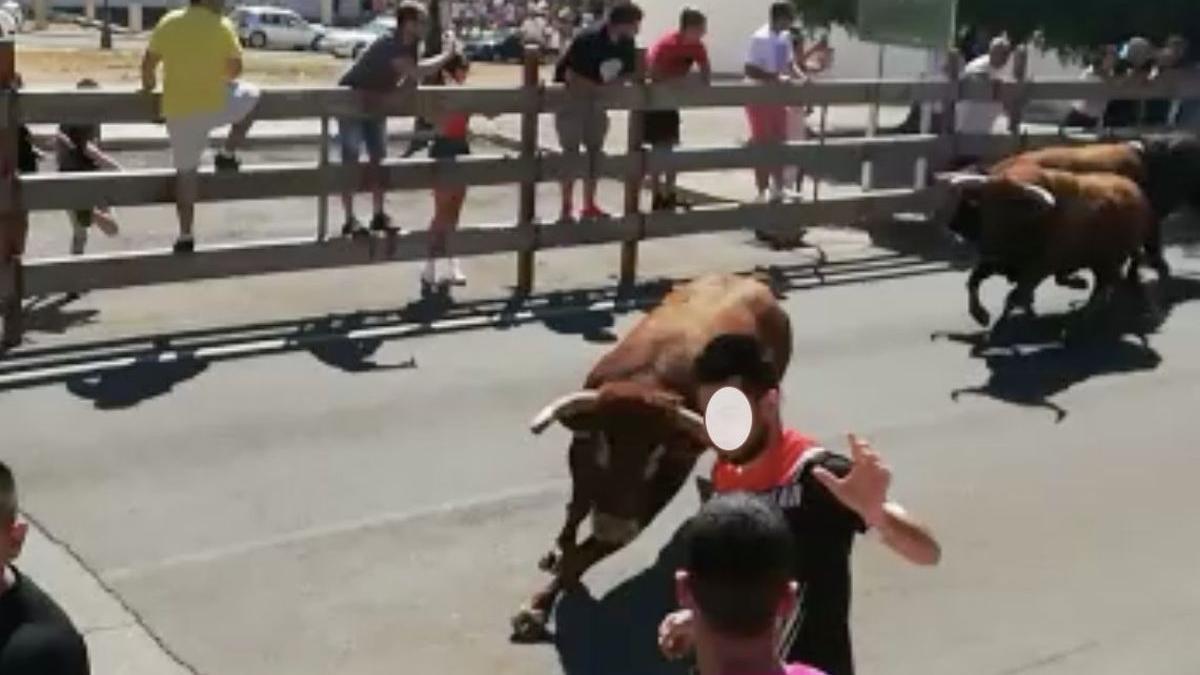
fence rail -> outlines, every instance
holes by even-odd
[[[407,160],[385,162],[386,187],[393,190],[412,190],[447,184],[521,186],[515,223],[461,228],[455,235],[455,251],[464,256],[510,252],[518,253],[518,291],[527,293],[533,285],[533,255],[540,249],[618,243],[622,245],[621,284],[632,283],[635,273],[639,240],[758,227],[777,230],[818,223],[857,221],[936,209],[946,196],[942,189],[926,188],[921,170],[913,190],[871,190],[871,171],[864,171],[864,195],[798,204],[762,206],[729,205],[683,214],[641,213],[639,197],[645,175],[660,171],[692,172],[838,161],[871,164],[885,157],[934,166],[957,154],[995,157],[1028,147],[1064,142],[1064,137],[1023,135],[1020,112],[1033,100],[1200,98],[1200,77],[1164,77],[1151,82],[1030,81],[1025,78],[1024,53],[1018,51],[1015,83],[962,82],[955,57],[946,80],[850,80],[771,86],[730,83],[696,86],[649,84],[640,73],[636,84],[590,97],[539,82],[536,60],[527,58],[522,88],[421,88],[368,98],[340,88],[282,88],[265,91],[255,120],[320,119],[319,156],[309,163],[247,167],[237,175],[201,174],[200,202],[315,196],[318,201],[318,234],[313,238],[205,247],[189,257],[154,251],[23,262],[20,258],[29,212],[172,203],[175,172],[157,170],[16,176],[16,128],[29,123],[144,123],[158,120],[158,96],[134,92],[12,91],[15,57],[11,40],[0,45],[0,124],[0,302],[4,302],[6,340],[20,336],[20,300],[28,294],[66,292],[418,259],[429,243],[426,231],[371,241],[326,240],[328,196],[358,180],[328,160],[330,119],[368,114],[433,117],[452,111],[490,115],[521,114],[520,154],[516,157],[474,156],[452,160]],[[995,101],[1013,113],[1009,135],[963,136],[948,128],[903,137],[867,137],[806,141],[775,147],[701,147],[663,153],[641,147],[641,112],[656,109],[688,109],[773,104],[827,108],[839,105],[935,103],[951,114],[962,101]],[[538,152],[539,116],[571,108],[590,107],[628,112],[629,146],[624,154],[579,159]],[[625,214],[611,220],[570,226],[539,223],[533,197],[536,184],[590,174],[625,183]]]

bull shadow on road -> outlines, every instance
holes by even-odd
[[[201,374],[208,368],[208,363],[185,355],[171,361],[141,360],[122,367],[68,379],[65,388],[72,394],[80,398],[91,401],[97,410],[119,410],[131,408],[145,401],[171,392],[176,386]]]
[[[583,586],[566,594],[559,602],[555,612],[555,643],[565,675],[687,675],[689,669],[687,663],[666,661],[657,648],[658,625],[668,613],[677,609],[674,593],[674,574],[682,559],[681,527],[660,552],[655,564],[627,580],[599,599],[594,598]]]
[[[989,375],[982,385],[955,390],[950,394],[956,402],[964,396],[981,396],[1020,406],[1044,409],[1051,412],[1059,423],[1065,420],[1070,413],[1053,399],[1073,387],[1096,377],[1152,371],[1161,366],[1162,358],[1152,347],[1148,337],[1159,330],[1169,318],[1171,311],[1183,303],[1200,298],[1200,280],[1180,276],[1171,283],[1171,302],[1160,317],[1149,317],[1136,299],[1122,295],[1101,320],[1084,322],[1075,313],[1051,314],[1034,317],[1017,316],[992,331],[943,335],[949,339],[971,346],[971,356],[985,362]]]

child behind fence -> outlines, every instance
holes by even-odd
[[[422,291],[428,291],[436,287],[466,284],[466,278],[457,259],[450,255],[450,237],[452,232],[457,229],[468,187],[460,184],[446,184],[433,187],[434,213],[430,226],[430,243],[426,266],[421,276]],[[458,157],[470,154],[469,139],[469,114],[464,112],[448,112],[439,118],[436,124],[436,136],[429,150],[430,158],[441,161],[453,161]],[[447,85],[463,85],[469,72],[469,62],[459,54],[449,59],[444,67],[444,79]],[[444,271],[439,271],[439,266],[444,266]]]
[[[73,125],[63,124],[55,138],[55,152],[60,172],[96,172],[102,169],[120,170],[121,166],[99,148],[100,126],[95,124]],[[93,224],[109,237],[118,235],[119,230],[113,211],[106,207],[99,206],[89,209],[81,209],[68,212],[73,226],[73,233],[70,251],[72,255],[81,255],[85,252],[90,228]],[[76,86],[81,90],[93,90],[99,87],[93,79],[83,79]]]

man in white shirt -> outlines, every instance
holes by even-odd
[[[959,102],[956,112],[956,128],[959,134],[982,135],[990,134],[1004,110],[1003,104],[997,101],[969,100]],[[994,82],[1002,80],[1012,52],[1012,46],[1006,37],[997,37],[991,41],[988,53],[971,61],[963,71],[963,79],[967,81],[977,81]]]
[[[803,82],[806,78],[795,62],[790,29],[795,21],[795,10],[791,2],[776,2],[771,5],[769,22],[753,34],[745,67],[745,75],[751,80],[765,86],[794,80]],[[788,135],[788,110],[785,104],[748,105],[746,110],[750,128],[751,143],[760,146],[775,146],[786,142]],[[781,201],[784,196],[784,167],[780,166],[757,166],[755,170],[759,201],[766,201],[769,187],[771,201]]]

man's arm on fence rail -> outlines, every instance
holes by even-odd
[[[161,61],[161,56],[149,49],[144,54],[141,66],[142,91],[149,92],[154,91],[157,85],[157,68]]]

